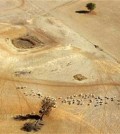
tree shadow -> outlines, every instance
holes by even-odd
[[[19,115],[13,118],[16,120],[23,120],[24,121],[25,120],[31,119],[35,120],[33,119],[37,120],[41,120],[41,117],[38,115],[34,115],[29,114],[25,115]]]
[[[28,122],[24,124],[24,125],[21,129],[21,130],[29,132],[33,131],[36,132],[40,130],[44,124],[40,121],[42,120],[38,120],[33,122]]]
[[[22,130],[28,132],[35,131],[33,132],[40,130],[41,128],[44,124],[42,122],[41,116],[40,116],[36,114],[28,114],[24,115],[18,115],[14,117],[14,120],[21,121],[30,120],[34,120],[26,123],[25,123],[21,129]]]
[[[86,10],[81,10],[79,11],[74,11],[77,12],[75,13],[86,14],[90,12]]]

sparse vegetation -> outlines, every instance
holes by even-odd
[[[88,8],[89,12],[93,11],[96,7],[96,4],[94,3],[89,3],[85,6]]]
[[[54,109],[56,106],[56,104],[55,99],[49,97],[45,97],[42,101],[42,105],[40,110],[39,111],[40,115],[38,115],[34,114],[36,115],[32,114],[23,115],[19,115],[13,118],[16,120],[20,120],[22,121],[30,119],[35,121],[31,122],[29,122],[25,123],[23,127],[21,129],[28,132],[35,131],[37,131],[41,129],[41,128],[44,124],[43,125],[42,120],[44,116],[44,115],[48,115],[51,111],[53,107]]]
[[[42,102],[42,107],[40,111],[39,112],[41,116],[41,120],[42,119],[44,115],[48,115],[52,109],[53,108],[57,107],[56,106],[56,104],[55,99],[49,97],[45,97]]]
[[[37,131],[41,129],[42,125],[43,125],[45,124],[41,123],[41,120],[36,120],[38,121],[35,121],[31,123],[29,122],[30,123],[25,123],[23,127],[22,126],[22,130],[29,132],[33,131]]]

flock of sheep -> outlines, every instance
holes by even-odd
[[[67,96],[64,100],[63,98],[62,103],[64,103],[70,105],[76,104],[77,105],[82,105],[86,104],[88,106],[93,105],[95,107],[103,105],[106,105],[112,102],[117,103],[115,104],[120,105],[120,101],[119,98],[118,100],[116,96],[110,97],[106,96],[102,97],[104,96],[97,96],[93,94],[82,94],[82,93],[78,95]]]
[[[70,96],[68,96],[65,98],[59,97],[55,99],[56,101],[59,100],[59,102],[63,103],[61,104],[76,105],[81,105],[79,106],[85,105],[89,106],[93,105],[95,107],[109,104],[110,103],[114,103],[118,105],[120,105],[120,98],[119,100],[116,96],[110,97],[106,96],[102,97],[104,96],[97,96],[94,94],[83,94],[82,93],[78,94],[79,95],[75,94]],[[43,94],[38,91],[36,91],[32,89],[28,92],[29,91],[25,92],[26,91],[22,90],[24,95],[27,96],[35,97],[36,99],[36,97],[42,99],[46,96],[41,95]],[[21,86],[23,87],[16,87],[16,89],[24,89],[27,87],[23,86],[25,87]],[[51,98],[53,98],[52,96]]]

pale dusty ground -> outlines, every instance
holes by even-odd
[[[78,105],[69,105],[61,103],[61,100],[57,99],[58,107],[52,111],[49,117],[45,117],[45,126],[37,133],[48,134],[120,134],[120,120],[119,116],[120,110],[120,106],[117,102],[120,98],[120,66],[119,61],[120,53],[119,38],[120,34],[119,11],[120,0],[116,1],[111,0],[111,2],[106,0],[102,1],[95,1],[97,5],[96,15],[78,14],[74,11],[86,9],[84,7],[87,1],[81,0],[77,1],[69,0],[53,0],[49,1],[45,0],[4,0],[4,2],[0,0],[0,76],[0,124],[0,134],[26,134],[22,131],[20,129],[24,122],[16,122],[11,118],[17,114],[24,114],[32,112],[37,112],[40,106],[41,98],[38,98],[37,95],[31,95],[31,89],[36,93],[40,92],[43,96],[51,96],[55,98],[62,97],[62,100],[68,96],[76,94],[95,94],[95,96],[100,96],[104,98],[106,96],[111,97],[115,97],[115,101],[96,107],[94,105],[88,106],[85,102],[82,106]],[[44,42],[45,46],[28,49],[17,49],[12,43],[12,39],[14,39],[26,35],[28,32],[37,37]],[[80,74],[86,77],[87,79],[80,81],[75,80],[73,76],[77,74]],[[24,75],[15,75],[15,71],[32,71]],[[26,89],[16,89],[20,87],[25,85]],[[94,45],[100,46],[95,49]]]

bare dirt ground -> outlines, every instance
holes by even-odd
[[[120,68],[119,59],[120,55],[119,36],[120,38],[119,7],[120,1],[107,0],[99,1],[93,0],[98,5],[94,13],[95,14],[79,14],[75,11],[86,10],[85,6],[88,0],[28,0],[0,0],[0,78],[0,134],[23,134],[27,133],[20,129],[24,122],[17,122],[13,119],[14,115],[32,113],[30,112],[38,113],[41,101],[46,96],[50,96],[55,98],[57,102],[57,108],[52,111],[50,115],[45,117],[45,126],[37,133],[46,134],[119,134],[120,132],[120,86]]]

